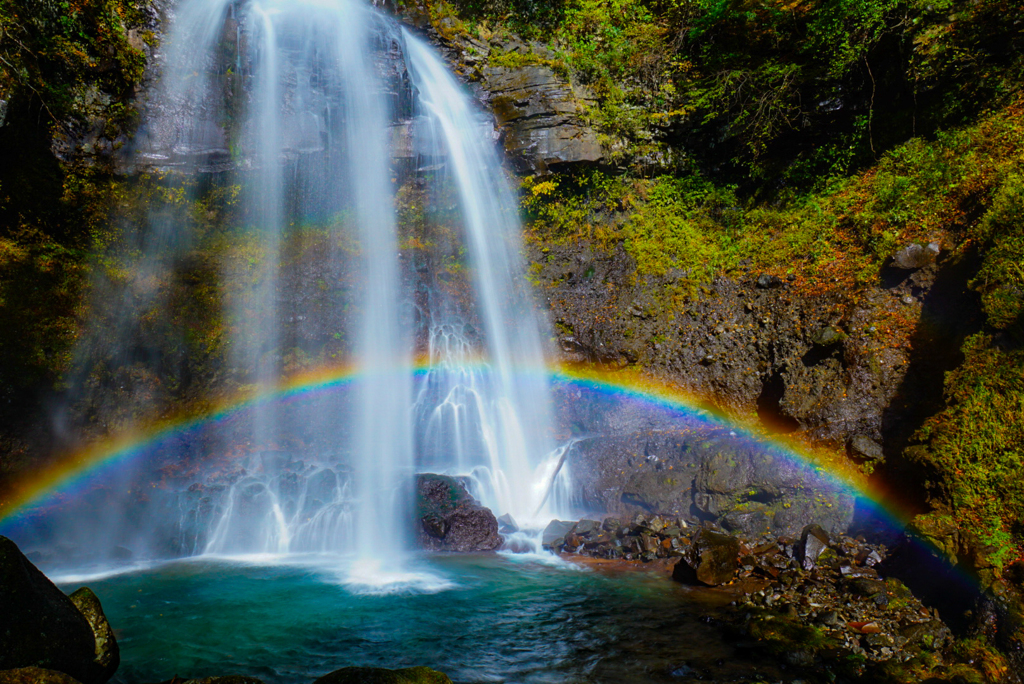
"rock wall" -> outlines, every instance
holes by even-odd
[[[532,248],[539,291],[557,327],[562,361],[571,364],[595,364],[612,370],[636,365],[734,415],[758,418],[768,430],[782,433],[800,431],[814,440],[846,448],[852,457],[863,462],[899,454],[922,419],[941,406],[942,373],[956,365],[963,338],[978,329],[982,321],[976,295],[966,287],[975,267],[969,260],[947,261],[940,256],[902,269],[894,260],[880,284],[854,293],[823,283],[742,269],[714,279],[688,296],[680,296],[679,276],[637,277],[632,261],[621,247],[608,251],[582,241],[577,244],[551,244]]]

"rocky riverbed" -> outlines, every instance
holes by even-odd
[[[966,663],[964,641],[958,642],[936,606],[923,603],[904,582],[907,553],[916,553],[915,573],[943,572],[936,558],[931,568],[921,560],[922,544],[890,530],[884,540],[868,541],[863,535],[831,534],[815,524],[805,526],[798,537],[738,538],[710,523],[688,527],[683,519],[638,515],[628,522],[617,519],[566,521],[552,521],[543,533],[544,547],[585,565],[592,559],[611,559],[637,568],[671,568],[671,579],[696,588],[704,587],[732,597],[728,609],[706,616],[709,621],[725,625],[736,638],[751,648],[764,650],[812,681],[998,681],[1000,676],[1014,682],[1016,661],[995,655],[978,647]],[[973,625],[960,624],[961,634],[980,635],[985,622],[1002,621],[1004,628],[1013,628],[992,609],[977,605]],[[946,588],[979,598],[976,588],[950,581]],[[975,680],[971,672],[991,670],[991,679]]]

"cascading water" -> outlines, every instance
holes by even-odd
[[[521,523],[547,522],[558,500],[546,499],[548,459],[538,465],[538,456],[552,453],[552,427],[540,327],[523,276],[524,271],[517,249],[519,227],[516,201],[503,178],[499,160],[488,137],[488,127],[470,105],[459,84],[426,45],[403,30],[407,61],[412,81],[419,94],[419,112],[429,123],[434,156],[447,159],[446,169],[457,186],[466,239],[473,265],[476,312],[483,326],[484,349],[477,349],[467,338],[465,316],[456,303],[441,296],[433,303],[429,345],[430,371],[424,381],[416,404],[417,432],[424,457],[443,468],[473,474],[477,493],[491,509],[509,513]],[[473,367],[474,357],[483,353],[488,362],[484,370]]]
[[[357,379],[345,401],[307,406],[298,419],[274,402],[258,403],[245,427],[221,437],[221,449],[238,454],[214,476],[201,469],[177,503],[183,513],[178,553],[251,554],[327,551],[356,554],[352,581],[381,582],[383,561],[400,574],[412,518],[412,480],[417,471],[462,475],[473,493],[498,514],[509,513],[521,524],[541,526],[566,507],[563,449],[555,449],[544,357],[544,329],[534,309],[519,252],[517,206],[494,147],[492,129],[431,49],[389,18],[354,0],[181,0],[170,32],[160,99],[151,103],[138,163],[193,176],[216,174],[240,186],[241,225],[232,239],[246,245],[248,258],[233,260],[221,275],[225,283],[245,283],[225,290],[223,307],[228,324],[231,371],[243,386],[273,388],[302,338],[342,338]],[[323,267],[318,278],[303,277],[302,251],[292,245],[304,229],[322,236],[315,255]],[[289,435],[298,430],[317,435],[318,449],[289,449]],[[331,306],[303,307],[323,290],[330,292]],[[423,204],[418,220],[406,221],[402,207]],[[416,358],[429,360],[424,371],[416,371]]]

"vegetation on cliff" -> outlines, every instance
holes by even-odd
[[[637,275],[667,277],[659,296],[669,309],[700,295],[705,282],[746,268],[789,280],[799,294],[856,293],[878,284],[894,252],[907,245],[939,242],[945,260],[970,264],[970,285],[980,299],[986,323],[962,345],[962,363],[945,378],[945,401],[911,439],[905,458],[925,478],[934,511],[919,529],[992,582],[1008,573],[1024,538],[1024,223],[1024,95],[1024,3],[1011,0],[456,0],[429,4],[435,24],[479,38],[513,34],[531,43],[525,50],[490,50],[490,65],[543,64],[570,78],[584,94],[585,115],[600,134],[607,161],[598,167],[523,180],[523,206],[532,239],[541,246],[579,242],[630,255]],[[173,178],[119,178],[54,157],[58,141],[100,114],[107,138],[125,140],[133,122],[132,97],[144,74],[146,46],[155,42],[147,3],[132,0],[0,1],[0,411],[11,422],[38,409],[27,397],[43,398],[71,378],[74,343],[82,341],[83,293],[104,283],[129,284],[139,267],[132,235],[154,210],[180,214],[196,229],[196,244],[181,246],[172,278],[131,289],[132,296],[169,302],[170,317],[143,316],[137,333],[160,363],[162,378],[142,377],[126,362],[122,367],[90,366],[83,382],[116,403],[120,391],[154,391],[170,402],[218,383],[225,353],[221,292],[214,283],[225,268],[259,263],[243,233],[222,230],[232,216],[232,187],[187,187]],[[877,334],[882,344],[910,347],[916,321],[895,319]],[[292,352],[288,362],[300,366],[338,352],[334,340]],[[323,230],[299,228],[290,249],[297,255],[326,240]],[[110,300],[91,313],[114,317]],[[5,446],[4,468],[17,447]]]
[[[965,340],[959,366],[945,378],[945,399],[910,440],[904,458],[925,482],[935,512],[920,521],[920,530],[991,582],[1019,557],[1024,536],[1024,404],[1024,271],[1024,207],[1022,203],[1024,3],[1007,1],[831,0],[642,0],[535,2],[531,0],[455,0],[435,5],[435,17],[449,17],[447,26],[484,40],[507,32],[535,42],[515,56],[516,63],[541,57],[591,93],[584,106],[606,149],[606,164],[599,169],[524,179],[523,204],[533,240],[541,247],[578,242],[610,252],[621,246],[633,259],[636,279],[657,276],[664,310],[679,308],[715,276],[751,271],[788,278],[802,294],[855,293],[880,286],[893,254],[907,245],[938,243],[946,263],[962,263],[985,314],[982,329]],[[906,350],[914,346],[915,321],[900,319],[885,325],[885,344]],[[493,63],[508,66],[509,57],[498,50]]]
[[[148,25],[147,4],[130,0],[49,0],[41,2],[0,1],[0,304],[0,347],[3,357],[0,386],[0,416],[13,421],[37,408],[36,400],[51,392],[68,369],[79,328],[79,312],[87,254],[105,228],[105,199],[96,195],[88,173],[59,163],[53,153],[59,141],[83,126],[91,114],[101,113],[113,138],[134,120],[132,99],[147,62],[141,46],[155,38],[143,28]]]

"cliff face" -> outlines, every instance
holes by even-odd
[[[809,3],[786,13],[772,3],[713,13],[691,2],[652,9],[641,3],[556,3],[545,9],[512,0],[506,3],[404,4],[391,8],[403,21],[430,38],[493,116],[494,134],[521,182],[531,278],[557,332],[557,353],[568,364],[644,371],[737,416],[832,447],[909,495],[922,532],[993,582],[1011,567],[1020,537],[1021,381],[1024,301],[1021,179],[1020,22],[1013,2],[952,3],[945,15],[930,6],[892,2],[839,14],[833,26]],[[224,375],[223,317],[210,298],[227,263],[247,258],[243,247],[182,246],[159,289],[173,314],[133,330],[140,345],[127,357],[84,368],[71,351],[85,338],[85,321],[107,320],[117,313],[83,296],[101,280],[129,281],[132,229],[155,204],[182,214],[213,236],[232,219],[232,187],[216,174],[235,163],[224,151],[225,131],[211,128],[208,178],[183,196],[160,162],[145,168],[127,163],[139,149],[159,152],[159,142],[133,132],[159,67],[161,5],[140,2],[88,3],[68,30],[53,14],[2,4],[4,28],[22,37],[18,50],[5,45],[0,111],[3,326],[3,394],[8,425],[38,426],[63,384],[81,381],[94,391],[77,415],[96,430],[130,419],[133,402],[143,395],[165,406],[246,381]],[[283,363],[299,368],[344,354],[345,341],[331,334],[305,336],[298,324]],[[4,469],[23,467],[48,444],[48,436],[14,426],[6,432]],[[345,279],[314,263],[295,273],[290,297],[325,310],[335,291],[308,297],[310,283]],[[46,41],[73,29],[76,49],[62,52]],[[400,192],[405,212],[417,205],[414,185]],[[398,115],[393,132],[402,141],[410,122]],[[295,246],[296,254],[317,252],[314,237]],[[323,328],[345,330],[344,316]]]

